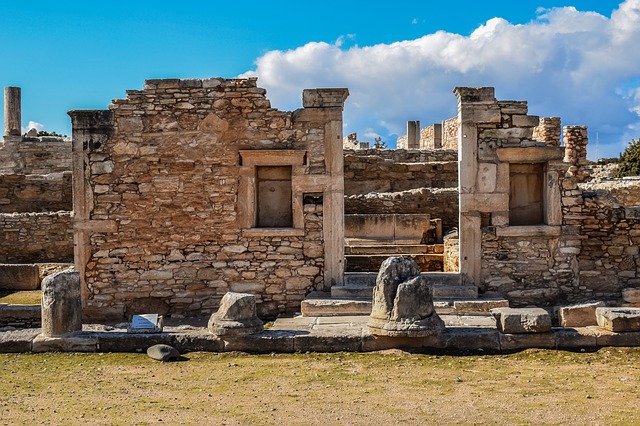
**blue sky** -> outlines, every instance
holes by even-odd
[[[124,97],[126,89],[140,89],[146,78],[191,78],[257,75],[259,85],[266,88],[274,106],[285,110],[300,107],[300,91],[306,87],[350,87],[351,95],[345,109],[345,133],[357,132],[361,141],[380,136],[393,146],[397,135],[403,133],[406,120],[420,120],[423,126],[455,115],[455,98],[451,92],[455,86],[495,85],[498,99],[529,100],[531,115],[561,116],[564,124],[587,124],[590,130],[590,159],[596,155],[595,141],[598,134],[598,156],[616,156],[630,139],[640,135],[640,0],[614,1],[440,1],[352,2],[328,0],[321,2],[260,1],[236,2],[193,1],[180,3],[164,1],[20,1],[0,3],[0,38],[2,49],[1,84],[22,86],[23,127],[33,120],[47,130],[70,134],[69,109],[106,109],[111,100]]]

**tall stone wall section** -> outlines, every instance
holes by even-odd
[[[342,167],[342,107],[347,91],[322,89],[303,94],[305,108],[292,112],[274,110],[254,79],[224,79],[180,80],[146,80],[144,90],[127,92],[127,99],[115,100],[108,111],[71,111],[74,129],[74,171],[86,169],[86,176],[75,176],[77,237],[76,267],[81,273],[86,315],[96,317],[121,317],[144,308],[168,314],[199,315],[214,312],[226,291],[247,292],[256,295],[259,313],[268,316],[297,311],[306,293],[324,286],[326,248],[329,243],[325,225],[328,200],[337,193],[342,201],[342,188],[332,181],[328,172]],[[293,164],[294,229],[255,228],[253,198],[246,196],[255,190],[255,167],[245,165],[247,161],[260,161],[264,152],[276,166],[293,156],[302,162]],[[260,150],[257,156],[249,156],[253,150]]]
[[[0,174],[0,213],[23,212],[40,212],[65,210],[72,211],[72,173],[69,171],[61,173],[53,173],[45,175]]]
[[[52,137],[42,137],[38,138],[22,138],[22,140],[15,142],[6,141],[0,145],[0,174],[5,173],[9,174],[16,173],[28,175],[29,174],[41,174],[59,173],[72,170],[71,157],[71,141]]]
[[[492,88],[458,88],[459,110],[462,125],[461,130],[466,139],[461,147],[460,171],[473,171],[461,174],[460,268],[465,281],[472,279],[480,291],[496,293],[505,297],[515,306],[530,305],[552,305],[596,299],[618,304],[621,300],[621,290],[627,287],[640,288],[639,225],[640,207],[623,205],[636,200],[619,201],[611,192],[602,190],[590,191],[570,169],[573,164],[565,161],[573,148],[558,147],[553,137],[543,141],[532,138],[539,123],[538,117],[528,115],[526,102],[494,100]],[[529,224],[513,223],[511,198],[531,189],[524,186],[509,185],[521,166],[542,164],[540,177],[543,215],[540,222]],[[586,141],[586,135],[578,128],[582,140]]]
[[[442,122],[442,149],[451,150],[458,150],[458,130],[459,126],[458,121],[458,117],[453,117]]]
[[[51,262],[71,262],[73,258],[73,246],[72,213],[62,211],[58,212],[30,213],[0,213],[0,263],[28,263]]]

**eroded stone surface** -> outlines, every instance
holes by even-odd
[[[211,316],[208,324],[208,328],[211,333],[220,336],[228,336],[252,334],[261,332],[263,329],[263,324],[256,314],[255,296],[250,294],[228,292],[223,297],[218,311]]]
[[[496,319],[496,324],[499,331],[506,334],[535,333],[541,333],[550,332],[552,325],[550,316],[548,312],[541,308],[496,308],[489,311]]]
[[[596,312],[596,308],[605,306],[604,302],[594,302],[592,303],[588,303],[576,305],[561,307],[558,312],[560,325],[563,327],[583,327],[597,325]]]
[[[598,307],[596,311],[597,322],[598,326],[613,332],[631,332],[640,331],[640,308],[604,307]]]
[[[49,337],[55,337],[76,331],[82,330],[82,311],[80,291],[80,281],[78,272],[74,270],[66,270],[47,276],[42,282],[42,335]]]
[[[367,324],[371,334],[396,337],[421,337],[439,334],[444,328],[444,323],[434,311],[432,287],[425,278],[420,276],[420,272],[415,261],[409,257],[401,256],[397,257],[391,257],[384,261],[379,272],[374,290],[372,312]]]

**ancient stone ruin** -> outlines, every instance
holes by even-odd
[[[342,138],[342,116],[348,89],[304,89],[301,109],[289,112],[274,109],[255,79],[148,79],[141,90],[131,90],[104,110],[70,111],[73,129],[72,140],[39,136],[33,131],[20,135],[20,88],[5,88],[5,130],[0,153],[0,289],[39,289],[44,277],[74,264],[78,274],[82,313],[85,321],[126,320],[133,315],[151,312],[174,318],[210,316],[219,310],[226,293],[249,294],[260,319],[299,313],[316,316],[368,314],[386,323],[372,328],[402,335],[401,325],[435,316],[428,303],[411,314],[404,312],[406,305],[377,304],[376,278],[381,265],[392,256],[413,258],[416,294],[432,294],[434,312],[488,314],[490,308],[511,308],[504,317],[528,318],[523,306],[544,307],[554,321],[592,326],[618,315],[600,308],[635,309],[640,306],[640,179],[609,180],[585,158],[589,135],[585,126],[561,126],[560,118],[529,115],[527,102],[496,100],[493,88],[456,87],[458,116],[421,128],[419,120],[409,121],[396,149],[383,149],[358,141],[356,133]],[[20,319],[16,311],[0,306],[0,325],[34,325],[39,319]],[[392,295],[405,302],[404,291]]]

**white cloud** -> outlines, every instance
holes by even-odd
[[[21,129],[23,134],[28,132],[30,129],[34,128],[39,131],[45,130],[44,129],[44,125],[40,123],[33,121],[29,121],[27,126]]]
[[[501,18],[493,18],[467,36],[440,31],[417,39],[377,45],[345,48],[343,36],[334,44],[312,42],[290,51],[271,51],[256,60],[256,70],[245,74],[258,76],[260,85],[266,88],[274,106],[283,109],[298,108],[301,89],[317,87],[348,87],[351,94],[345,109],[346,132],[375,131],[390,141],[389,135],[404,133],[406,120],[420,120],[423,126],[456,115],[456,101],[452,91],[455,86],[495,86],[498,99],[529,100],[530,114],[544,116],[561,116],[564,124],[587,124],[593,141],[598,131],[600,156],[614,156],[630,137],[638,137],[640,129],[640,0],[625,0],[609,18],[593,12],[581,12],[572,7],[539,9],[537,17],[528,24],[514,25]]]

